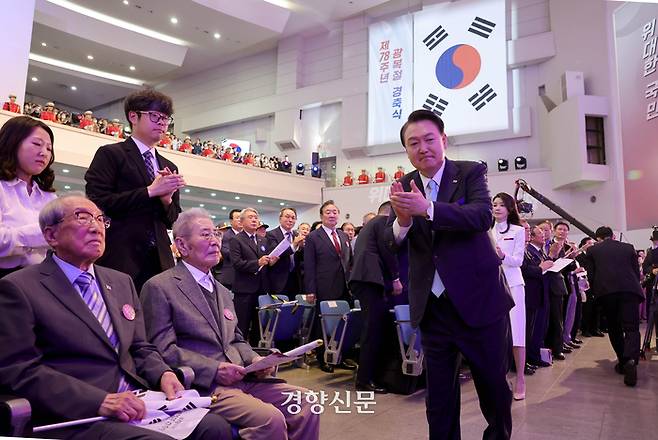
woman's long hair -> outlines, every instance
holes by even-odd
[[[507,193],[502,192],[495,195],[492,199],[492,201],[497,198],[501,199],[504,205],[508,212],[508,216],[507,221],[508,225],[513,224],[521,227],[520,218],[517,208],[516,203],[513,197]]]

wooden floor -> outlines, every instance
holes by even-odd
[[[568,356],[567,360],[539,370],[536,374],[527,378],[527,400],[513,403],[513,439],[546,440],[550,439],[593,440],[597,439],[626,440],[658,439],[658,355],[651,361],[641,361],[638,371],[638,384],[634,389],[623,385],[623,377],[614,372],[614,355],[607,338],[584,338],[584,346]],[[333,406],[326,405],[321,420],[321,440],[352,440],[375,439],[379,440],[424,439],[428,437],[424,401],[425,391],[420,391],[413,395],[407,396],[389,394],[377,396],[373,414],[358,414],[355,407],[351,407],[351,414],[336,414]],[[333,374],[322,373],[317,367],[309,370],[289,369],[279,373],[291,383],[301,385],[316,391],[324,391],[332,399],[337,391],[344,397],[346,390],[352,390],[352,372],[340,370]],[[471,381],[462,385],[462,438],[466,440],[481,438],[485,423],[479,409],[477,396]]]

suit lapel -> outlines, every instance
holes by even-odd
[[[180,262],[175,267],[173,273],[178,288],[199,311],[201,314],[221,340],[221,334],[217,323],[213,315],[207,300],[203,296],[201,289],[192,275]]]
[[[139,150],[136,144],[132,139],[133,138],[129,138],[123,143],[123,147],[126,152],[128,156],[133,162],[139,171],[142,178],[146,186],[151,184],[146,169],[146,165],[144,159]],[[157,157],[157,151],[156,154]]]
[[[118,302],[116,297],[112,292],[112,285],[108,280],[106,283],[106,274],[101,267],[94,266],[94,271],[96,276],[96,280],[106,305],[106,308],[111,318],[114,331],[117,335],[119,343],[119,350],[123,352],[127,352],[131,344],[132,336],[128,334],[130,327],[121,324],[121,320],[124,319],[122,312],[123,305]],[[135,307],[134,303],[129,305]]]
[[[445,158],[445,166],[442,178],[440,183],[438,196],[437,197],[437,201],[446,203],[450,202],[453,195],[460,183],[459,175],[461,170],[451,161]]]
[[[114,350],[107,336],[96,318],[85,303],[81,296],[62,271],[52,259],[49,255],[41,265],[42,267],[41,273],[42,277],[41,282],[51,293],[60,302],[89,327],[90,330],[109,347]]]
[[[254,252],[257,257],[258,257],[258,249],[256,243],[254,243],[253,239],[244,231],[237,235],[243,234],[243,240],[245,240],[247,244]]]
[[[322,241],[324,241],[325,245],[328,246],[331,251],[332,255],[336,255],[337,258],[340,258],[337,253],[333,242],[329,237],[324,229],[325,228],[320,227],[318,230],[320,234]]]

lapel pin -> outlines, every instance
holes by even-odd
[[[124,316],[127,320],[132,321],[134,320],[136,316],[135,309],[129,304],[124,304],[122,308],[122,312]]]
[[[108,291],[111,291],[112,290],[110,285],[106,284],[105,287]]]
[[[234,318],[234,316],[232,312],[227,308],[225,308],[224,311],[224,317],[230,321],[232,321]]]

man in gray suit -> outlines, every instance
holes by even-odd
[[[224,416],[228,421],[241,427],[240,436],[244,439],[317,439],[319,435],[319,416],[311,412],[309,403],[302,400],[300,412],[294,414],[285,404],[290,393],[300,393],[303,397],[308,390],[283,383],[267,381],[271,370],[263,370],[256,376],[246,375],[244,367],[260,359],[245,340],[239,328],[230,292],[213,278],[210,271],[219,259],[221,240],[207,212],[199,207],[182,212],[174,225],[173,235],[182,259],[176,266],[150,279],[143,287],[141,295],[149,339],[159,348],[167,362],[174,366],[187,365],[195,370],[194,386],[204,394],[218,396],[212,411]]]
[[[127,274],[93,264],[105,251],[105,231],[110,223],[95,204],[81,195],[71,194],[52,201],[40,212],[39,223],[45,239],[54,250],[42,263],[15,272],[0,280],[0,308],[3,314],[0,324],[0,389],[30,400],[33,410],[33,425],[40,425],[104,415],[108,420],[47,432],[49,438],[171,439],[167,436],[126,423],[143,418],[146,406],[130,391],[139,388],[158,388],[172,399],[183,387],[155,347],[146,340],[142,311],[132,280]],[[219,416],[209,413],[198,426],[191,437],[213,439],[230,438],[230,426]]]

